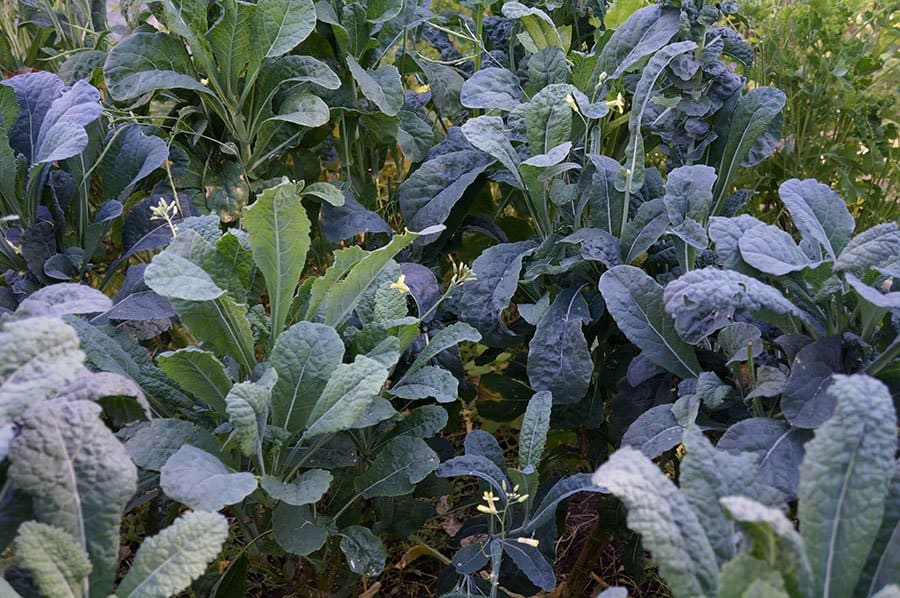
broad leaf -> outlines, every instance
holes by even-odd
[[[232,382],[226,371],[224,364],[211,353],[194,347],[189,347],[182,349],[161,353],[157,358],[157,362],[161,370],[176,382],[184,390],[208,405],[221,416],[225,416],[225,399],[232,386]]]
[[[307,555],[321,548],[326,542],[331,531],[327,526],[329,522],[317,520],[308,505],[298,506],[283,503],[275,509],[272,518],[272,524],[275,531],[274,536],[276,543],[289,553],[301,556]]]
[[[333,477],[330,472],[320,469],[313,469],[305,472],[291,482],[286,483],[273,476],[262,476],[261,485],[266,492],[273,498],[288,504],[297,506],[317,503],[329,489]]]
[[[205,511],[217,511],[228,505],[238,503],[257,488],[257,480],[253,474],[245,472],[235,473],[223,464],[219,459],[207,452],[186,444],[170,457],[162,468],[160,475],[160,486],[167,496],[194,509]]]
[[[818,427],[831,417],[835,407],[835,397],[827,392],[833,381],[832,374],[843,372],[842,339],[838,336],[830,336],[811,343],[802,348],[792,361],[791,370],[782,393],[780,405],[787,421],[796,427],[814,429]]]
[[[278,379],[273,389],[271,407],[272,423],[295,434],[302,429],[327,382],[344,358],[344,343],[335,330],[330,326],[304,321],[296,324],[281,334],[275,342],[268,364],[278,373]]]
[[[266,58],[279,57],[289,52],[307,38],[314,29],[316,24],[316,12],[312,0],[260,0],[256,5],[253,22],[254,43],[260,44],[264,50],[263,54]]]
[[[663,289],[640,269],[629,266],[618,266],[603,274],[600,280],[600,290],[611,314],[622,332],[654,363],[683,378],[694,377],[701,371],[693,349],[678,336],[675,329],[675,324],[663,308]]]
[[[383,571],[387,557],[387,553],[379,537],[366,527],[358,526],[351,526],[340,531],[340,547],[347,559],[349,567],[354,573],[368,577],[374,577]]]
[[[206,571],[208,565],[220,552],[229,535],[227,519],[222,514],[202,512],[187,512],[178,517],[172,524],[156,535],[145,539],[136,553],[128,573],[117,588],[117,594],[133,598],[141,596],[167,596],[179,594]]]
[[[274,342],[282,331],[296,286],[303,270],[309,245],[310,222],[300,201],[299,189],[296,184],[285,182],[273,188],[266,189],[257,198],[253,205],[246,208],[243,223],[246,229],[254,260],[265,278],[270,303],[271,317],[270,339]]]
[[[183,446],[188,445],[200,448],[211,453],[217,452],[221,444],[215,436],[189,422],[175,419],[154,419],[147,423],[138,424],[137,429],[129,434],[125,447],[133,462],[143,469],[156,472],[160,471],[168,459]]]
[[[411,493],[421,481],[438,467],[439,459],[423,440],[407,436],[400,436],[390,441],[375,457],[369,469],[357,479],[357,489],[367,498],[382,496],[401,496]]]
[[[460,101],[464,107],[479,109],[497,109],[507,111],[512,110],[522,102],[522,93],[519,80],[513,73],[504,68],[488,67],[477,71],[463,84],[460,96]]]
[[[471,119],[462,125],[461,129],[468,142],[478,149],[488,154],[499,161],[512,175],[521,189],[525,187],[519,172],[519,157],[509,140],[509,134],[506,129],[506,125],[500,117],[494,116],[480,116]]]
[[[318,400],[311,410],[307,424],[306,438],[351,429],[354,423],[365,411],[374,398],[378,396],[388,376],[388,371],[379,362],[359,354],[353,363],[337,365],[324,387]]]
[[[744,233],[738,242],[741,258],[748,264],[765,273],[779,276],[816,266],[817,262],[812,262],[809,258],[794,241],[790,234],[775,226],[767,225],[761,225],[752,228]]]
[[[844,201],[829,187],[812,179],[801,180],[791,179],[781,184],[779,188],[779,195],[792,217],[794,224],[805,239],[816,242],[833,261],[843,251],[850,239],[855,227],[855,220],[850,214]]]
[[[135,32],[125,37],[113,46],[106,59],[104,66],[104,78],[111,96],[117,101],[130,100],[160,89],[185,89],[211,95],[212,91],[199,82],[184,44],[174,36],[166,33]]]

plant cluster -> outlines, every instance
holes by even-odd
[[[770,198],[765,177],[788,159],[785,143],[805,136],[793,129],[798,99],[761,73],[740,3],[676,0],[651,3],[477,1],[446,13],[418,0],[319,2],[308,0],[160,0],[124,8],[124,25],[108,26],[104,4],[0,3],[4,28],[21,24],[0,46],[6,78],[0,82],[0,255],[5,285],[0,288],[0,595],[92,596],[241,595],[268,592],[373,596],[422,557],[431,593],[451,597],[600,592],[608,598],[639,594],[651,570],[674,596],[895,596],[900,594],[900,504],[896,401],[900,387],[900,231],[896,220],[864,222],[834,189],[839,180],[785,167]],[[616,578],[593,584],[591,572],[614,553],[629,554]],[[562,506],[574,497],[590,524],[578,532]],[[574,567],[556,558],[562,539],[574,546]],[[774,218],[759,209],[759,193],[783,208]]]

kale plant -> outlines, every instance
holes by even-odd
[[[63,315],[102,312],[112,306],[109,298],[82,285],[60,284],[38,290],[0,324],[0,340],[4,349],[0,386],[0,511],[4,523],[0,537],[0,547],[12,549],[13,562],[0,579],[0,591],[9,596],[108,596],[112,592],[120,559],[120,529],[122,517],[137,489],[137,470],[121,442],[107,426],[109,421],[118,427],[150,416],[150,408],[140,387],[131,379],[114,373],[88,371],[75,329],[59,318]],[[158,534],[144,539],[127,572],[114,591],[121,596],[170,596],[187,588],[218,555],[229,534],[227,520],[220,514],[199,511],[184,513]]]
[[[617,496],[628,508],[628,525],[641,535],[674,596],[893,596],[900,590],[897,564],[900,554],[896,540],[900,513],[900,461],[896,461],[897,415],[887,387],[866,375],[837,376],[827,392],[837,409],[810,440],[800,470],[797,514],[799,533],[790,519],[779,492],[761,480],[759,456],[750,452],[734,452],[713,447],[696,425],[690,424],[682,439],[686,454],[680,465],[679,487],[666,477],[646,456],[628,446],[620,449],[594,473],[594,482]]]

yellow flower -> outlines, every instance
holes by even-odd
[[[403,293],[409,293],[410,291],[409,287],[405,283],[405,275],[401,274],[396,282],[391,284],[390,287],[391,289],[395,289]]]
[[[496,515],[499,513],[494,503],[498,501],[500,498],[495,496],[492,491],[485,491],[482,497],[486,504],[487,505],[479,505],[476,507],[478,511],[487,514]]]
[[[605,102],[607,106],[611,109],[616,111],[620,113],[624,113],[625,103],[624,98],[620,92],[615,100],[609,100]]]
[[[539,540],[535,538],[520,537],[515,540],[519,543],[528,545],[535,548],[539,547]]]

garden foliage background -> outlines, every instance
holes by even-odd
[[[897,3],[876,1],[412,0],[165,0],[142,2],[0,0],[0,265],[0,594],[30,596],[309,595],[900,596],[900,477],[896,416],[900,384],[900,220],[897,113]]]

